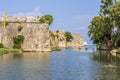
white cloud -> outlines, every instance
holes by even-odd
[[[16,14],[19,16],[23,16],[21,17],[28,16],[41,16],[42,15],[39,8],[35,8],[30,12],[20,12]]]

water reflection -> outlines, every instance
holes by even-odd
[[[112,56],[107,52],[100,51],[94,52],[92,51],[91,53],[89,50],[85,52],[86,51],[76,51],[71,48],[70,48],[59,51],[55,51],[50,53],[46,53],[42,52],[41,53],[27,52],[20,54],[4,54],[4,55],[0,57],[0,80],[119,80],[120,78],[120,59],[116,57]],[[113,65],[116,67],[109,67],[109,65]]]
[[[76,48],[74,45],[73,49],[78,51],[85,52],[96,52],[96,46],[94,45],[85,45],[81,47],[76,46]]]
[[[48,66],[49,62],[49,59],[50,53],[26,53],[28,52],[21,54],[6,54],[2,56],[1,55],[0,62],[0,72],[3,72],[1,73],[0,74],[0,80],[41,80],[39,79],[44,80],[48,80],[48,73],[49,69],[48,71],[49,67],[48,69],[49,65]]]
[[[120,58],[116,57],[117,56],[113,56],[107,51],[97,51],[93,53],[92,56],[92,60],[97,61],[104,64],[115,64],[119,66]]]
[[[92,57],[91,57],[93,61],[99,62],[100,66],[100,68],[99,70],[103,71],[98,73],[100,74],[98,74],[100,79],[101,80],[119,80],[120,78],[120,58],[116,57],[117,56],[112,56],[109,52],[105,51],[98,51],[94,53],[93,53]]]

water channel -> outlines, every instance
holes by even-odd
[[[110,53],[103,51],[98,51],[92,50],[84,51],[86,50],[80,51],[70,48],[60,51],[56,51],[48,53],[42,52],[44,53],[32,53],[32,52],[20,54],[15,54],[9,53],[11,54],[5,54],[1,56],[0,57],[0,80],[120,80],[120,58],[118,57],[114,57],[108,54]]]

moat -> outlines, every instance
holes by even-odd
[[[2,56],[0,56],[0,80],[119,80],[120,78],[120,58],[114,57],[110,55],[106,52],[92,50],[84,51],[77,51],[73,49],[69,48],[61,51],[56,51],[49,53],[33,53],[15,54],[5,54]],[[112,67],[108,65],[112,65],[114,67]]]

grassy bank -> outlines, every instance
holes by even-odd
[[[6,48],[0,48],[0,55],[1,55],[9,53],[20,53],[23,52],[19,49]]]
[[[51,51],[61,51],[61,48],[57,47],[53,47],[52,46]]]

